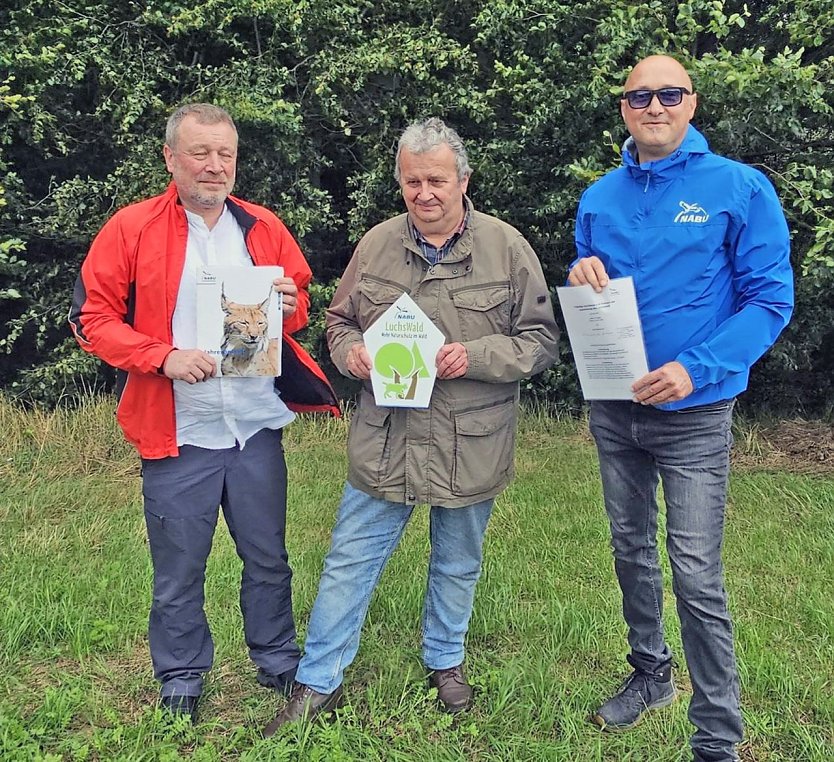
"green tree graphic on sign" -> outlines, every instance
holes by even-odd
[[[404,344],[393,342],[381,346],[374,359],[374,367],[377,373],[391,381],[384,384],[384,398],[394,397],[398,399],[413,400],[416,393],[418,378],[428,378],[430,375],[418,347],[415,341],[410,351]]]

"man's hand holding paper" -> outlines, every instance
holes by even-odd
[[[692,393],[694,387],[688,372],[682,364],[676,361],[671,361],[637,380],[631,387],[634,392],[634,401],[646,405],[654,405],[671,402],[683,399]]]

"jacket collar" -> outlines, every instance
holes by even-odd
[[[679,147],[669,155],[656,161],[639,164],[636,157],[637,149],[632,137],[628,138],[622,146],[622,164],[633,176],[641,176],[648,173],[661,178],[664,174],[673,174],[676,167],[685,164],[691,156],[710,153],[709,145],[706,139],[695,127],[690,124],[683,141]]]
[[[244,208],[236,197],[228,196],[226,199],[225,204],[243,231],[245,236],[257,221],[257,218]],[[165,193],[166,200],[179,206],[181,206],[177,189],[175,182],[171,181],[168,186]]]

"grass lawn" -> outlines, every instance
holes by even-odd
[[[520,427],[516,481],[499,499],[487,534],[485,561],[468,639],[467,669],[479,689],[476,709],[455,718],[436,712],[420,661],[420,621],[427,563],[427,511],[418,509],[373,598],[358,657],[346,674],[347,706],[333,723],[286,728],[267,742],[258,733],[279,707],[274,695],[257,685],[245,648],[237,601],[240,564],[221,519],[208,569],[207,608],[216,646],[215,665],[207,680],[198,726],[164,722],[158,709],[146,638],[151,572],[143,522],[137,458],[117,433],[110,400],[91,402],[72,413],[24,413],[0,401],[0,759],[7,760],[438,760],[688,761],[688,687],[668,569],[666,575],[668,637],[682,666],[675,675],[683,699],[624,734],[600,734],[586,717],[627,673],[625,632],[613,570],[594,451],[583,423],[527,413]],[[820,762],[834,760],[834,484],[831,478],[768,470],[746,458],[732,473],[726,537],[727,584],[734,616],[747,738],[741,751],[745,762]],[[285,441],[290,472],[288,545],[294,570],[294,604],[301,637],[305,630],[346,469],[344,421],[303,418],[289,427]],[[741,449],[756,449],[755,436],[737,436]]]

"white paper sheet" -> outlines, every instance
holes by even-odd
[[[584,397],[588,400],[629,400],[633,398],[631,384],[649,371],[632,277],[610,279],[608,286],[598,293],[589,285],[557,288],[557,293],[563,313]]]

